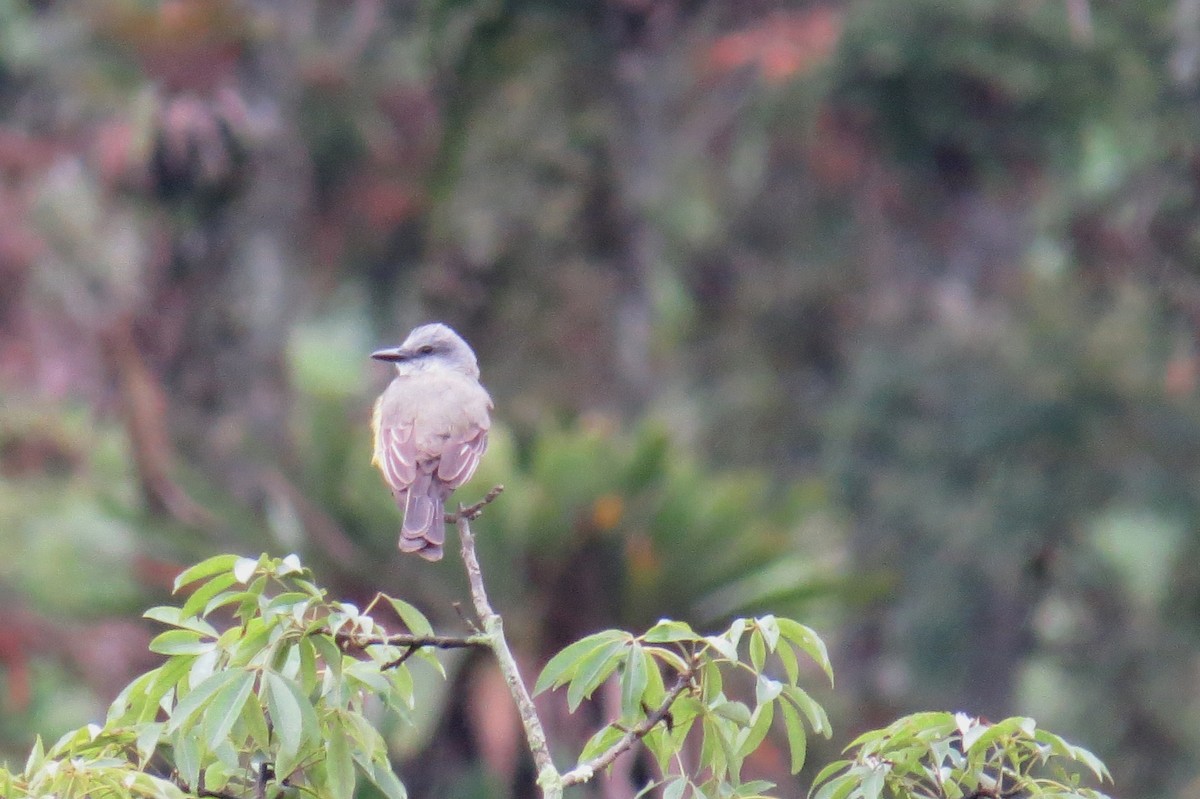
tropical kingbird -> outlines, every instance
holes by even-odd
[[[394,363],[398,373],[375,403],[372,421],[374,441],[373,464],[379,467],[403,515],[399,548],[434,562],[442,557],[445,536],[444,503],[451,492],[471,478],[487,445],[492,401],[479,381],[479,371],[474,351],[457,333],[442,323],[417,326],[400,347],[373,352],[371,358]]]

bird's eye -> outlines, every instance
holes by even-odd
[[[424,345],[418,348],[418,353],[424,355],[430,354],[434,351],[434,347],[431,345]]]

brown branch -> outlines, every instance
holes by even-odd
[[[488,647],[489,643],[484,635],[463,636],[396,634],[381,636],[374,636],[350,633],[337,633],[334,638],[344,651],[357,650],[373,645],[399,646],[417,648],[424,647],[446,649],[473,647]]]
[[[475,647],[490,648],[491,644],[487,636],[480,634],[464,636],[396,634],[383,636],[367,636],[350,633],[337,633],[334,638],[343,651],[361,651],[368,646],[379,645],[406,647],[405,651],[398,657],[380,666],[381,671],[399,667],[421,648],[453,649]]]
[[[619,756],[630,749],[650,732],[655,726],[669,717],[670,709],[677,698],[693,684],[694,671],[690,668],[687,672],[681,673],[664,698],[663,702],[642,721],[625,731],[624,735],[605,751],[585,763],[579,765],[562,775],[562,783],[564,787],[585,783],[591,780],[597,772],[607,767]]]
[[[545,733],[531,696],[520,675],[518,666],[505,638],[502,619],[490,605],[476,553],[474,537],[468,521],[478,515],[480,509],[498,496],[503,487],[497,486],[479,503],[471,508],[460,506],[457,515],[456,524],[460,539],[462,557],[469,581],[470,591],[476,614],[517,707],[530,751],[538,771],[538,783],[545,797],[553,799],[562,795],[561,779],[550,754]]]
[[[453,513],[446,513],[444,517],[445,524],[457,524],[460,518],[465,518],[468,520],[476,520],[482,513],[482,509],[496,499],[504,490],[504,485],[496,485],[479,501],[469,506],[460,506],[458,511]]]

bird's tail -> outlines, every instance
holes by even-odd
[[[441,486],[431,473],[419,473],[413,483],[397,498],[404,517],[398,546],[402,552],[415,553],[430,562],[442,559],[445,536],[444,511],[444,499]]]

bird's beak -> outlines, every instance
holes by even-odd
[[[371,354],[372,359],[388,362],[397,362],[407,360],[409,354],[402,348],[397,347],[378,350]]]

